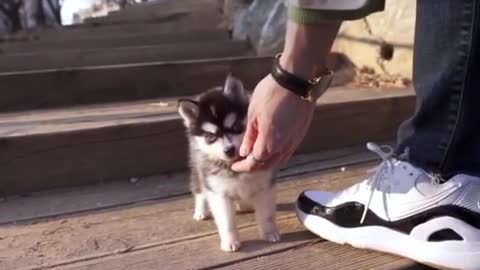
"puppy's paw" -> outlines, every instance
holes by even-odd
[[[239,250],[241,246],[241,242],[237,239],[235,238],[231,238],[233,239],[222,240],[221,243],[221,248],[223,251],[230,252],[234,252]]]
[[[266,241],[274,243],[280,241],[281,236],[277,229],[268,232],[265,232],[261,233],[260,237]]]
[[[195,211],[193,216],[193,220],[194,219],[198,221],[206,220],[210,218],[211,215],[210,214],[208,211]]]

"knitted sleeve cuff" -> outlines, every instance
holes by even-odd
[[[329,10],[317,9],[305,8],[292,5],[288,5],[288,18],[293,21],[304,24],[313,24],[325,21],[338,20],[336,21],[355,20],[360,19],[369,15],[375,12],[383,11],[385,7],[385,0],[372,0],[368,1],[366,5],[358,9],[352,10]]]

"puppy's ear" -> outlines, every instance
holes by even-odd
[[[226,79],[225,81],[224,90],[224,94],[230,99],[234,101],[237,101],[248,102],[249,97],[247,92],[242,82],[238,79],[233,76],[233,75],[229,74]]]
[[[197,102],[193,100],[187,99],[180,99],[178,102],[177,110],[183,119],[186,127],[191,127],[192,123],[198,118],[199,114],[199,107]]]

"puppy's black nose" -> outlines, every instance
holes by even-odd
[[[235,154],[235,147],[231,146],[224,148],[224,152],[227,157],[233,157]]]

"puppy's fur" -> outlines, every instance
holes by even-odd
[[[240,211],[254,210],[261,238],[274,243],[280,239],[275,220],[276,205],[275,196],[274,170],[267,170],[250,173],[238,173],[231,170],[231,165],[240,158],[239,149],[244,134],[248,107],[250,98],[241,81],[229,75],[226,80],[224,86],[215,88],[202,93],[197,99],[184,99],[179,101],[178,110],[184,121],[187,137],[189,142],[191,175],[191,189],[195,199],[195,208],[193,218],[197,220],[204,220],[212,214],[216,224],[221,242],[221,249],[227,251],[235,251],[239,249],[241,244],[235,222],[235,208]]]

